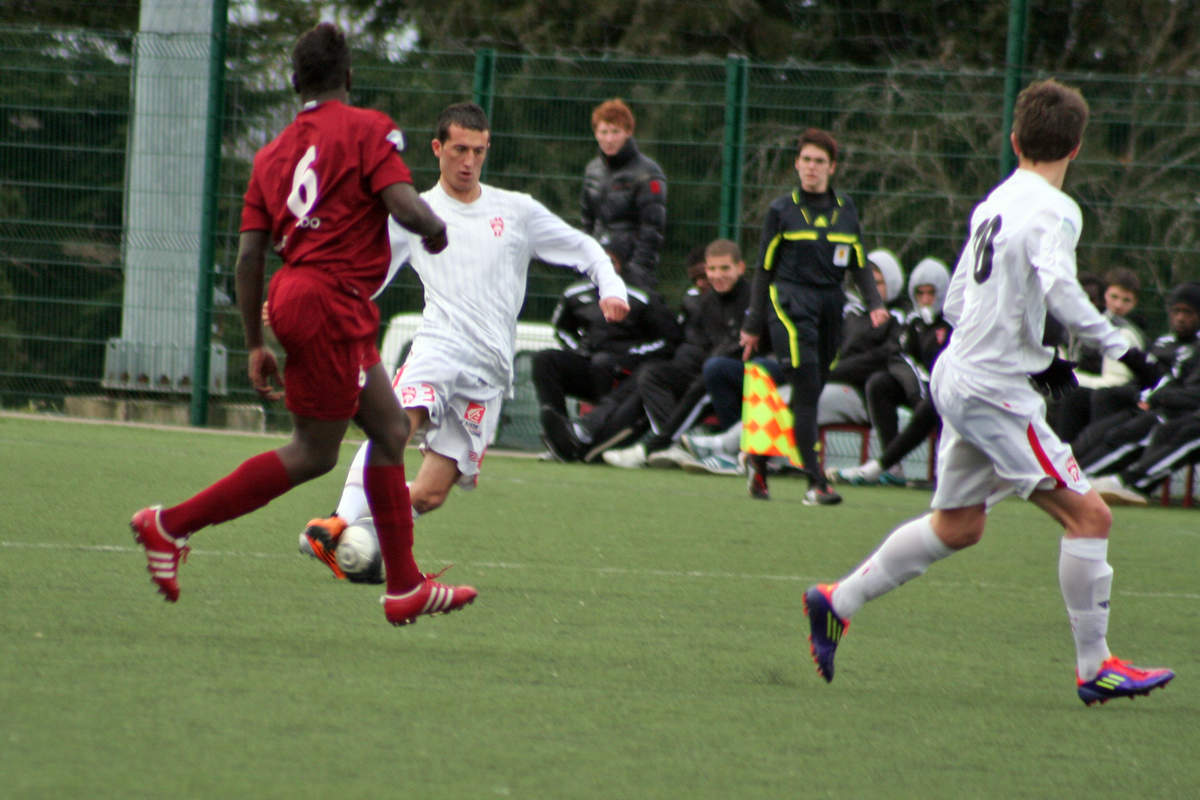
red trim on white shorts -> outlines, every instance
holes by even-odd
[[[1046,475],[1054,479],[1057,487],[1066,487],[1066,483],[1061,477],[1041,445],[1032,424],[1027,425],[1027,438],[1034,453],[1039,463],[1043,469]]]

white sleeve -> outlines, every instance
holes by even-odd
[[[1076,275],[1075,247],[1078,237],[1076,223],[1069,217],[1047,212],[1036,223],[1029,240],[1029,261],[1036,273],[1048,310],[1055,319],[1079,337],[1101,348],[1106,356],[1117,358],[1124,354],[1129,347],[1127,339],[1095,307],[1078,282]]]
[[[608,255],[594,238],[569,225],[535,199],[529,198],[527,213],[527,234],[532,245],[533,254],[538,258],[549,263],[570,267],[587,276],[598,288],[600,297],[616,297],[627,303],[628,298],[624,282],[617,274]]]
[[[406,263],[410,260],[412,249],[410,234],[394,219],[389,216],[388,221],[388,233],[391,250],[391,259],[387,273],[382,283],[372,296],[372,300],[377,298],[391,282]]]
[[[1131,382],[1133,378],[1133,372],[1117,359],[1106,355],[1102,360],[1101,372],[1098,376],[1086,373],[1076,373],[1079,386],[1094,389],[1123,385]],[[1138,343],[1138,338],[1135,332],[1127,328],[1121,328],[1121,332],[1130,347],[1136,347]]]

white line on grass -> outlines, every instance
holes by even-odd
[[[602,567],[572,567],[559,565],[556,569],[581,571],[602,575],[623,575],[666,578],[730,579],[741,580],[774,581],[809,584],[818,580],[813,576],[759,574],[726,572],[684,571],[606,566]],[[27,542],[0,540],[0,548],[23,549],[70,550],[106,553],[142,553],[141,547],[118,545],[78,545],[50,542]],[[294,554],[192,549],[191,556],[206,556],[265,559],[296,558]],[[510,562],[482,562],[460,562],[464,566],[478,569],[523,570],[528,569],[547,570],[547,564],[532,565]],[[1200,600],[1200,594],[1187,592],[1145,592],[1122,590],[1116,594],[1132,597]],[[1004,588],[996,585],[972,580],[969,585],[985,588]],[[925,578],[926,583],[948,583],[934,578]]]

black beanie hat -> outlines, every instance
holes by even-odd
[[[1168,307],[1180,303],[1186,304],[1200,315],[1200,282],[1192,281],[1180,284],[1169,293],[1167,303]]]

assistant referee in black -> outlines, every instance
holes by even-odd
[[[865,258],[857,209],[851,199],[832,188],[832,178],[836,170],[838,149],[836,140],[829,132],[811,127],[800,136],[795,164],[800,186],[770,204],[760,241],[759,264],[753,279],[751,301],[740,336],[747,360],[757,348],[765,326],[769,326],[770,341],[792,391],[789,406],[793,414],[796,443],[810,483],[803,503],[829,505],[842,501],[827,483],[816,456],[818,400],[839,347],[845,298],[843,286],[848,270],[857,284],[876,327],[889,319]],[[767,498],[765,457],[749,458],[751,496]]]

